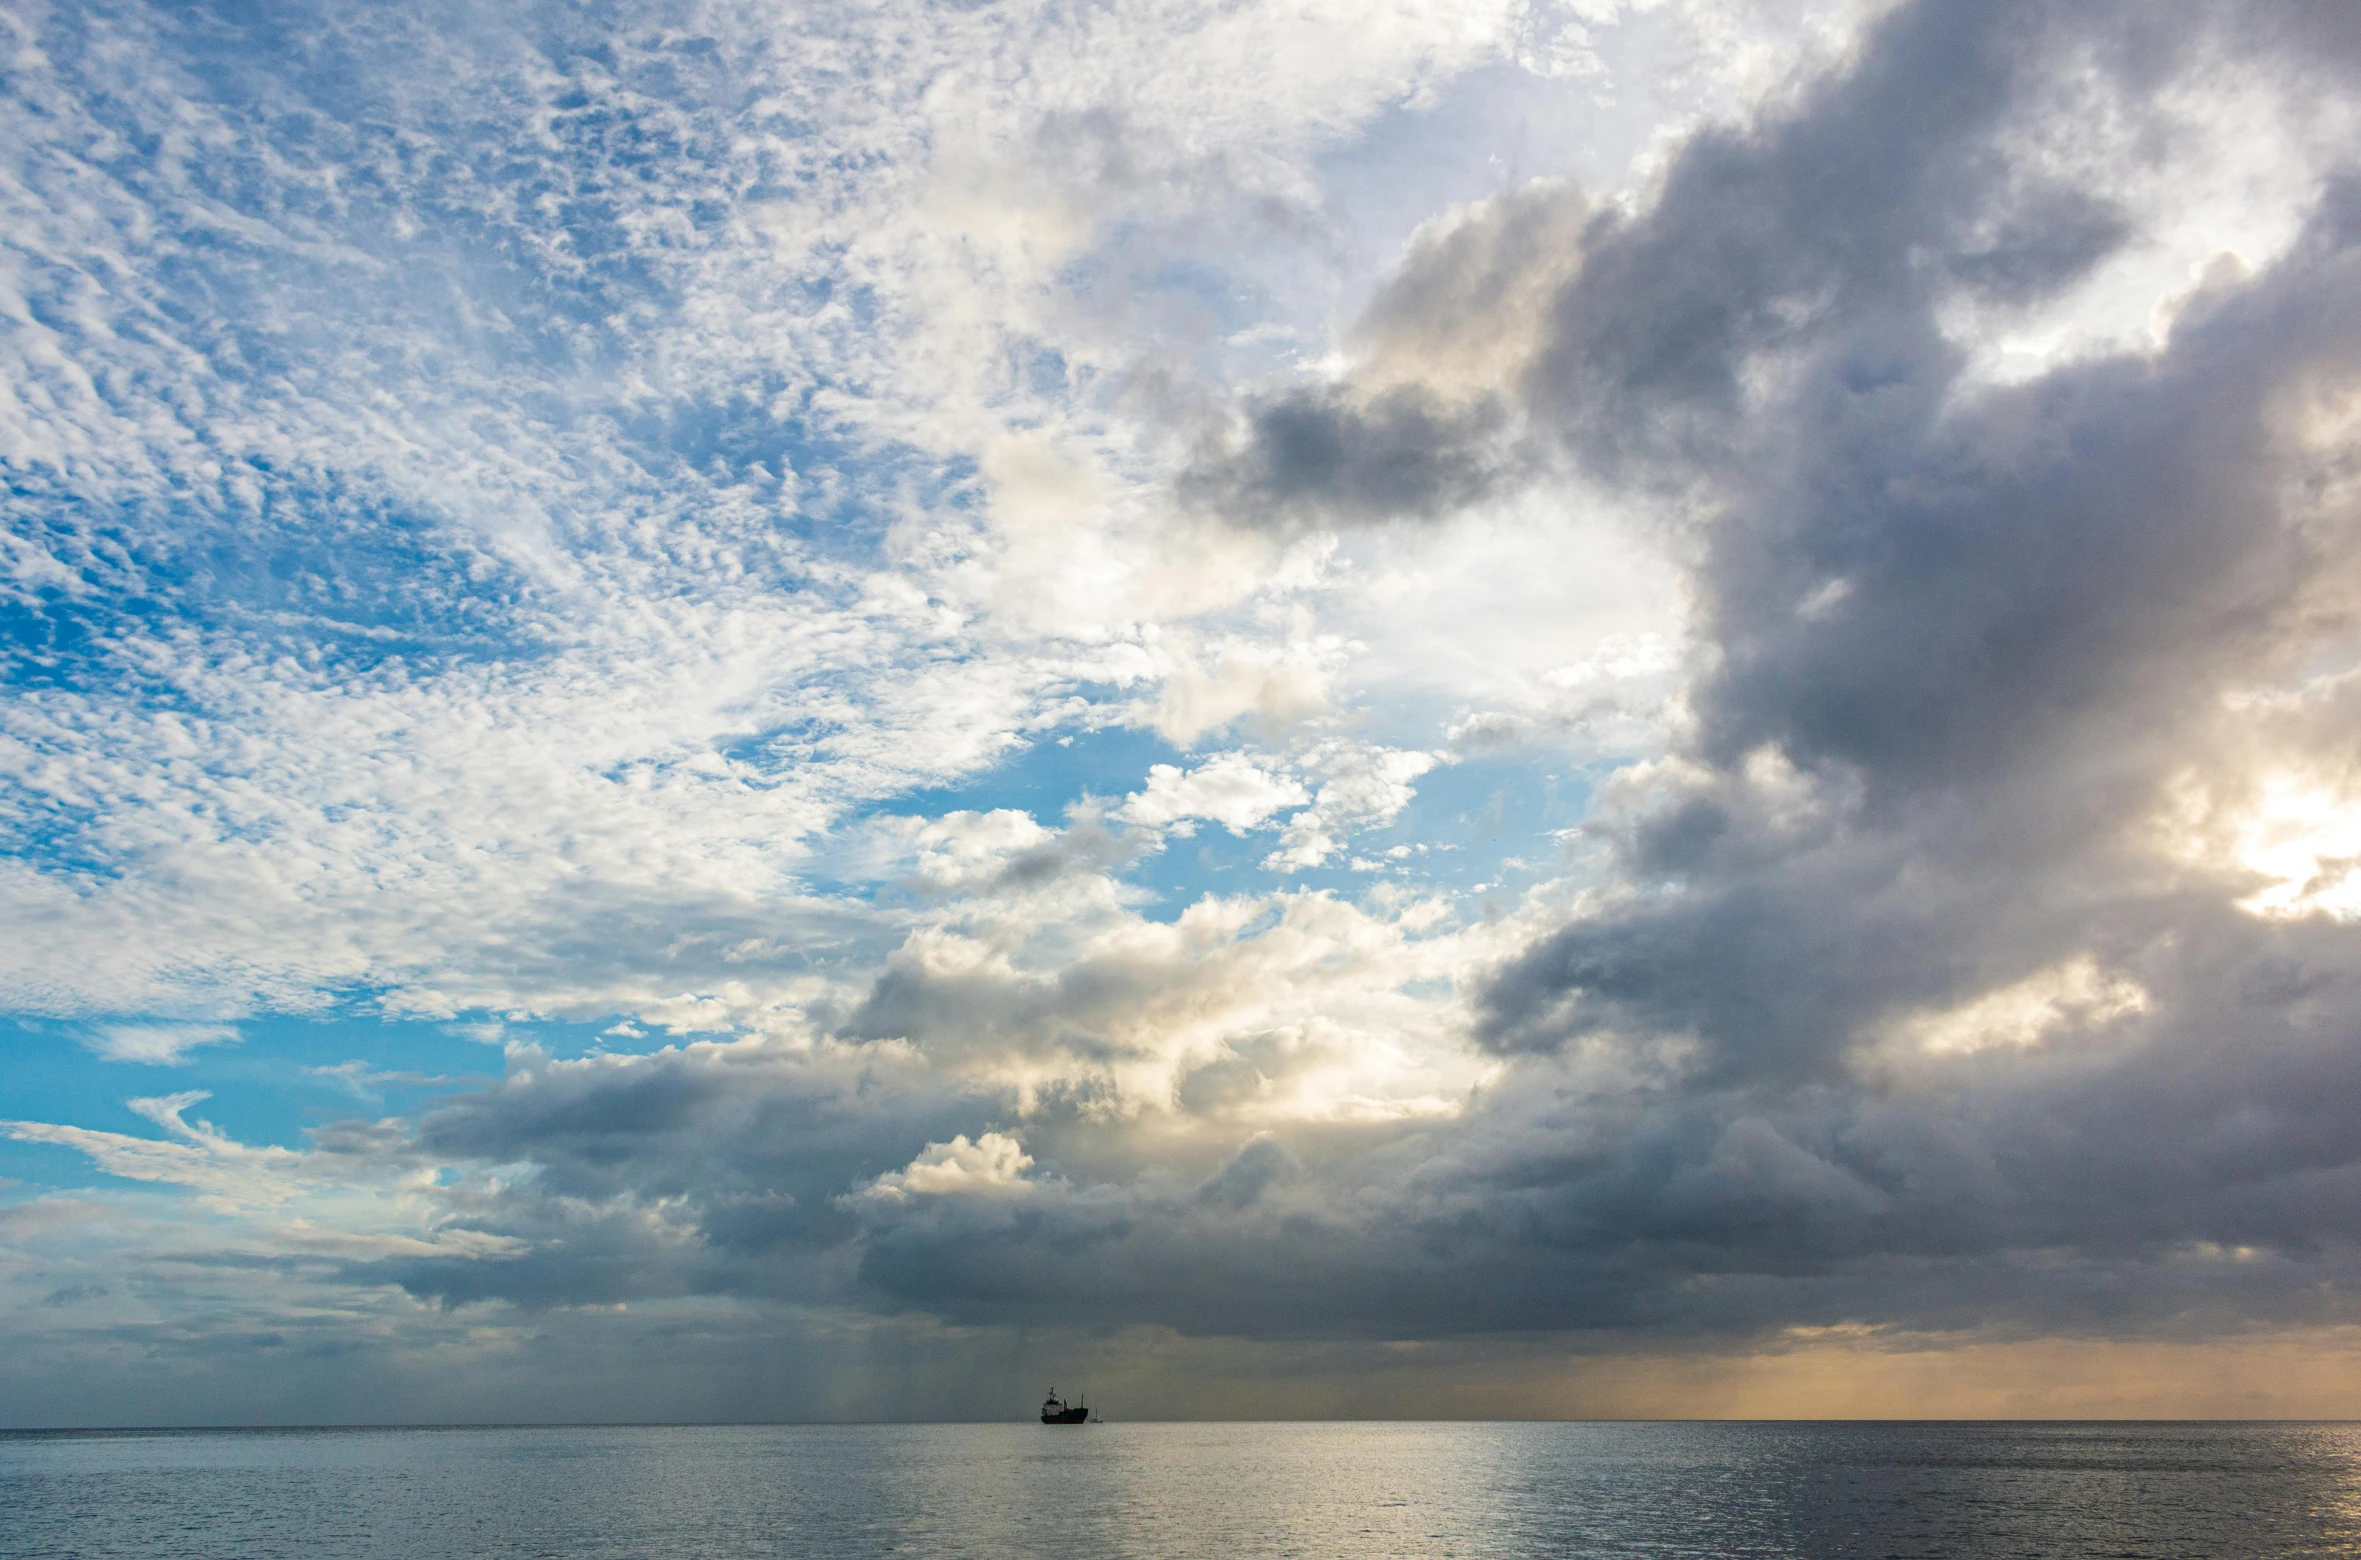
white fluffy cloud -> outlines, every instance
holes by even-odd
[[[880,1177],[858,1195],[889,1202],[902,1202],[914,1197],[963,1197],[1013,1195],[1030,1188],[1023,1175],[1035,1163],[1017,1139],[998,1132],[983,1132],[972,1143],[965,1134],[956,1135],[949,1143],[931,1143],[903,1169]]]
[[[1261,826],[1277,812],[1311,801],[1310,795],[1294,777],[1265,769],[1244,752],[1228,752],[1187,771],[1174,764],[1151,765],[1146,789],[1129,796],[1117,814],[1125,821],[1150,828],[1165,828],[1199,819],[1210,820],[1239,835]]]

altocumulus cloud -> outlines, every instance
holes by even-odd
[[[145,1349],[170,1390],[221,1390],[239,1353],[309,1349],[299,1391],[488,1413],[640,1400],[663,1412],[859,1412],[866,1381],[951,1374],[925,1411],[986,1411],[1022,1367],[1076,1350],[1190,1408],[1189,1361],[1359,1360],[1362,1346],[1724,1355],[1830,1337],[1992,1344],[2065,1337],[2189,1342],[2361,1323],[2361,969],[2354,617],[2361,591],[2361,25],[2337,5],[1914,2],[1786,33],[1750,7],[1467,10],[1436,33],[1302,10],[1083,23],[985,7],[915,25],[699,12],[694,25],[320,23],[288,72],[132,7],[19,27],[23,307],[10,351],[9,1001],[112,1062],[180,1063],[203,1083],[94,1126],[8,1111],[27,1151],[73,1150],[110,1180],[31,1187],[0,1214],[20,1329],[102,1380]],[[1627,181],[1571,169],[1355,213],[1320,178],[1481,103],[1502,71],[1571,101],[1646,27],[1772,40],[1727,54]],[[498,1018],[506,1075],[485,1087],[392,1060],[290,1070],[391,1105],[383,1117],[237,1129],[211,1059],[289,1016],[404,1032]],[[1337,270],[1360,318],[1327,340]]]

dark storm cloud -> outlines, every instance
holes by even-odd
[[[1496,1106],[1450,1130],[1320,1149],[1244,1203],[1229,1197],[1230,1167],[1194,1185],[1142,1177],[1114,1187],[1047,1181],[1029,1196],[869,1209],[860,1277],[882,1295],[967,1322],[1148,1320],[1199,1334],[1429,1336],[1544,1329],[1716,1332],[1863,1317],[1907,1327],[2025,1333],[2076,1327],[2148,1330],[2339,1318],[2357,1257],[2332,1210],[2355,1191],[2336,1116],[2353,1101],[2351,1068],[2332,1064],[2249,1092],[2234,1107],[2179,1086],[2137,1094],[2127,1107],[2104,1082],[2043,1076],[2038,1090],[1973,1079],[1954,1100],[1882,1099],[1834,1090],[1768,1099],[1725,1092],[1601,1105],[1534,1066],[1519,1082],[1548,1109]],[[2297,1105],[2285,1129],[2310,1141],[2257,1158],[2255,1113]],[[2325,1083],[2334,1091],[2306,1107],[2298,1091]],[[2111,1129],[2096,1141],[2078,1135],[2094,1119]],[[2256,1082],[2213,1072],[2208,1086]]]
[[[756,1043],[669,1049],[651,1056],[556,1062],[535,1058],[495,1089],[457,1099],[427,1114],[401,1153],[529,1170],[463,1184],[444,1196],[451,1225],[526,1239],[534,1252],[516,1260],[423,1257],[355,1264],[355,1275],[454,1303],[495,1297],[531,1305],[601,1303],[684,1293],[808,1294],[826,1288],[830,1277],[814,1255],[843,1244],[857,1229],[839,1195],[907,1162],[927,1141],[947,1138],[998,1103],[943,1079],[907,1054],[810,1054],[797,1048]],[[346,1146],[334,1131],[320,1135],[323,1147]]]
[[[2332,188],[2294,251],[2260,278],[2192,301],[2161,356],[2074,365],[2020,387],[1966,391],[1924,299],[1912,315],[1870,313],[1829,327],[1789,365],[1790,394],[1750,419],[1761,450],[1711,529],[1695,578],[1714,663],[1693,691],[1701,776],[1661,791],[1646,814],[1603,824],[1635,880],[1681,883],[1684,892],[1573,924],[1507,969],[1488,995],[1487,1039],[1510,1049],[1619,1020],[1699,1033],[1738,1070],[1809,1070],[1846,1047],[1859,1023],[1898,1003],[1942,1001],[2004,969],[2073,951],[2076,929],[2123,940],[2164,935],[2184,911],[2141,872],[2139,839],[2166,782],[2203,757],[2226,688],[2283,673],[2348,602],[2357,540],[2349,507],[2307,505],[2350,454],[2291,449],[2290,408],[2361,371],[2361,203],[2342,185]],[[1748,756],[1772,751],[1797,772],[1777,799],[1742,771]]]
[[[1238,424],[1202,447],[1178,484],[1183,501],[1241,524],[1271,528],[1438,519],[1533,475],[1537,451],[1522,435],[1509,380],[1536,344],[1519,307],[1538,307],[1574,268],[1588,207],[1577,191],[1562,185],[1539,184],[1494,200],[1481,218],[1422,236],[1365,311],[1354,333],[1377,378],[1274,393],[1249,402]]]
[[[1481,992],[1479,1038],[1507,1056],[1654,1034],[1690,1048],[1658,1097],[1617,1125],[1569,1100],[1565,1130],[1504,1135],[1460,1185],[1478,1222],[1521,1209],[1529,1296],[1558,1249],[1625,1266],[1614,1305],[1594,1313],[1559,1289],[1568,1325],[1609,1324],[1616,1306],[1689,1273],[1754,1274],[1745,1310],[1849,1304],[1882,1316],[2156,1317],[2153,1295],[2226,1284],[2251,1315],[2282,1314],[2287,1267],[2201,1274],[2170,1255],[2189,1247],[2256,1245],[2341,1276],[2360,1223],[2352,933],[2322,919],[2266,924],[2228,904],[2255,886],[2159,860],[2153,835],[2169,786],[2219,769],[2225,691],[2277,682],[2350,624],[2356,550],[2348,442],[2306,447],[2302,411],[2361,385],[2361,201],[2333,184],[2292,251],[2255,278],[2219,278],[2187,303],[2162,354],[2081,362],[2012,388],[1974,385],[1940,314],[1964,301],[2019,308],[2059,294],[2136,235],[2121,205],[2025,149],[2079,113],[2129,113],[2187,72],[2255,71],[2344,97],[2353,90],[2350,13],[2328,6],[2221,6],[2174,12],[2032,4],[1906,6],[1877,30],[1853,67],[1770,119],[1693,140],[1645,208],[1590,217],[1510,396],[1595,479],[1676,494],[1693,504],[1701,657],[1687,765],[1638,779],[1594,824],[1631,889],[1534,944]],[[2059,1051],[1959,1059],[1915,1085],[1864,1079],[1863,1049],[1914,1014],[1951,1007],[2079,958],[2136,983],[2145,1005]],[[2348,728],[2326,710],[2293,743],[2334,757]],[[1331,518],[1371,513],[1374,484],[1339,478]],[[2142,156],[2175,133],[2153,112]],[[1448,459],[1422,436],[1421,467]]]
[[[1991,5],[1909,5],[1881,26],[1853,70],[1815,90],[1796,113],[1765,123],[1702,133],[1671,167],[1658,198],[1640,214],[1604,213],[1585,235],[1583,264],[1557,296],[1526,391],[1546,421],[1594,465],[1617,475],[1681,481],[1731,475],[1762,456],[1748,423],[1794,392],[1748,390],[1767,358],[1816,353],[1843,339],[1852,383],[1891,384],[1936,350],[1931,305],[1954,292],[2024,301],[2054,292],[2112,250],[2128,232],[2105,192],[2072,188],[2008,145],[2008,136],[2042,117],[2090,110],[2081,71],[2145,58],[2143,24],[2119,7],[2102,11],[2006,1]]]
[[[1814,88],[1794,110],[1698,134],[1673,162],[1655,199],[1637,212],[1591,209],[1573,188],[1543,185],[1502,196],[1456,228],[1419,245],[1355,333],[1369,357],[1446,358],[1470,337],[1500,338],[1503,376],[1475,387],[1456,363],[1451,396],[1399,375],[1269,395],[1248,407],[1241,440],[1202,456],[1182,481],[1183,496],[1247,524],[1437,517],[1544,468],[1501,435],[1524,420],[1621,480],[1681,483],[1745,472],[1758,450],[1749,369],[1842,336],[1862,351],[1852,372],[1876,378],[1936,341],[1928,310],[1946,297],[2024,303],[2054,294],[2136,235],[2114,196],[2053,171],[2020,132],[2113,112],[2194,64],[2324,72],[2347,27],[2333,6],[2204,6],[2156,16],[2134,8],[2004,0],[1991,5],[1906,5],[1878,29],[1853,68]]]
[[[1602,1242],[1657,1242],[1687,1267],[1849,1289],[1857,1312],[1933,1325],[2016,1314],[2034,1326],[2150,1323],[2210,1285],[2223,1316],[2280,1317],[2348,1279],[2361,1210],[2356,936],[2324,918],[2269,924],[2230,906],[2256,883],[2173,862],[2156,839],[2171,787],[2239,773],[2224,695],[2279,683],[2348,634],[2360,551],[2346,437],[2307,440],[2306,409],[2361,388],[2361,199],[2332,183],[2293,250],[2254,278],[2218,281],[2188,301],[2162,353],[2084,361],[2009,388],[1974,385],[1937,314],[1965,294],[2021,304],[2061,291],[2126,237],[2109,201],[2012,168],[2007,141],[2085,65],[2129,102],[2184,69],[2327,70],[2268,50],[2332,22],[2300,7],[2211,8],[2174,21],[2087,7],[1916,5],[1883,26],[1857,68],[1779,124],[1695,142],[1646,212],[1593,226],[1529,388],[1540,417],[1595,471],[1701,501],[1693,581],[1703,642],[1687,766],[1640,781],[1594,824],[1633,890],[1532,945],[1482,992],[1479,1038],[1507,1055],[1638,1033],[1689,1042],[1683,1079],[1620,1154],[1553,1181],[1547,1196]],[[2058,1026],[2062,1040],[1878,1077],[1864,1051],[1918,1014],[1950,1008],[2081,959],[2137,985],[2138,1011]],[[2332,759],[2350,746],[2337,719],[2278,738]],[[2185,1253],[2214,1246],[2272,1253],[2260,1268],[2208,1270]]]
[[[1497,402],[1452,407],[1417,387],[1398,387],[1362,403],[1331,389],[1280,395],[1249,408],[1238,447],[1206,451],[1181,481],[1184,500],[1264,526],[1437,517],[1483,497],[1499,483],[1512,457],[1498,446],[1506,418]]]
[[[2361,1261],[2361,933],[2321,915],[2269,921],[2235,906],[2260,883],[2158,846],[2177,787],[2239,796],[2258,746],[2350,772],[2361,695],[2329,689],[2234,719],[2224,695],[2335,668],[2361,599],[2352,438],[2334,418],[2361,390],[2361,194],[2332,183],[2293,248],[2253,276],[2223,270],[2185,303],[2161,352],[2085,359],[2014,386],[1973,381],[1943,311],[2024,308],[2058,295],[2135,236],[2127,210],[2035,144],[2086,122],[2131,122],[2137,155],[2170,157],[2169,87],[2235,70],[2302,92],[2350,96],[2361,43],[2345,6],[2140,7],[1943,1],[1901,8],[1842,72],[1757,122],[1694,139],[1643,208],[1594,214],[1565,190],[1529,191],[1422,248],[1372,317],[1390,379],[1267,398],[1188,477],[1190,497],[1249,522],[1288,525],[1432,516],[1543,469],[1539,441],[1599,480],[1679,497],[1699,641],[1685,751],[1618,779],[1591,825],[1617,876],[1584,912],[1505,963],[1476,995],[1477,1034],[1506,1070],[1458,1119],[1217,1132],[1221,1060],[1177,1081],[1175,1138],[1150,1144],[1104,1099],[1037,1100],[911,1071],[871,1087],[862,1067],[1129,1056],[1125,1024],[1204,1002],[1227,976],[1212,963],[1161,973],[1111,957],[1033,976],[898,956],[840,1027],[864,1062],[724,1050],[542,1070],[427,1118],[420,1145],[436,1155],[538,1165],[467,1216],[537,1243],[515,1260],[409,1264],[397,1276],[421,1293],[545,1302],[686,1289],[832,1297],[977,1323],[1163,1324],[1198,1333],[1401,1337],[1553,1329],[1696,1334],[1859,1319],[1940,1330],[2219,1332],[2257,1323],[2350,1320]],[[891,1178],[933,1146],[1012,1132],[1034,1163],[987,1185],[936,1192]],[[2042,1013],[2035,1032],[1930,1054],[1923,1026],[2012,988]],[[1484,300],[1533,297],[1505,326]]]

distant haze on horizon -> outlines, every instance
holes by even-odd
[[[1019,1418],[1054,1384],[1116,1417],[2361,1417],[2361,6],[2332,0],[1292,0],[147,4],[0,2],[0,1425]]]

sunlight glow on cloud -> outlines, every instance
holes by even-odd
[[[914,1197],[1013,1195],[1032,1189],[1023,1174],[1035,1163],[1015,1138],[988,1131],[971,1143],[963,1133],[949,1142],[929,1144],[906,1168],[878,1178],[859,1195],[900,1203]]]
[[[2344,921],[2361,917],[2361,805],[2334,790],[2281,776],[2265,783],[2251,812],[2239,824],[2233,851],[2240,866],[2269,880],[2269,885],[2238,901],[2241,908],[2260,916],[2285,917],[2323,913]]]
[[[2064,1032],[2097,1028],[2150,1009],[2149,995],[2135,983],[2104,971],[2086,954],[1992,991],[1951,1010],[1917,1016],[1902,1025],[1903,1038],[1918,1050],[1932,1055],[1967,1055],[1994,1050],[2026,1050]]]

